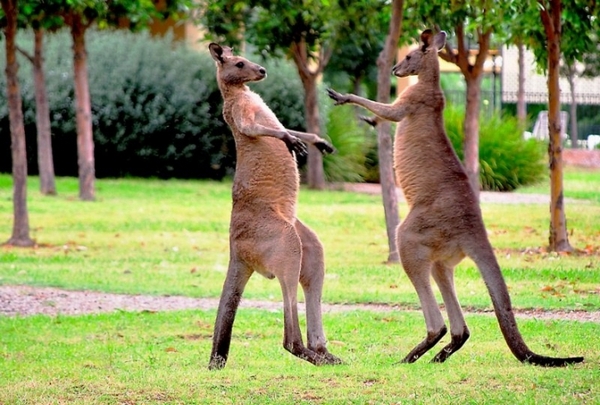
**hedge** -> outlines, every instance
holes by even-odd
[[[230,131],[221,116],[222,99],[216,83],[214,62],[207,52],[193,50],[180,44],[174,44],[171,37],[157,38],[145,33],[132,33],[124,31],[92,31],[87,34],[88,63],[97,177],[139,176],[144,177],[212,178],[219,179],[232,172],[235,165],[235,146]],[[77,162],[71,42],[68,32],[60,32],[48,36],[45,46],[45,66],[51,114],[53,150],[56,174],[60,176],[77,176]],[[268,80],[250,86],[261,94],[286,127],[302,131],[304,120],[303,91],[297,73],[289,63],[273,62],[264,64],[268,71]],[[24,58],[20,58],[20,74],[27,141],[29,174],[37,174],[34,88],[31,64]],[[0,172],[11,172],[9,124],[6,103],[6,94],[0,94]],[[19,45],[26,49],[32,49],[32,33],[22,33],[19,38]],[[5,77],[1,74],[0,87],[5,84]]]

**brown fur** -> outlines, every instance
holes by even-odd
[[[223,368],[227,361],[234,319],[245,285],[254,271],[268,278],[278,278],[282,289],[284,310],[284,347],[293,354],[314,364],[333,364],[341,361],[327,351],[321,316],[321,298],[324,275],[323,248],[315,233],[295,217],[299,180],[295,153],[306,154],[306,147],[299,139],[313,143],[323,152],[333,152],[333,148],[317,135],[287,130],[258,95],[250,90],[244,83],[261,80],[267,76],[264,68],[232,53],[231,49],[212,43],[209,48],[217,66],[217,80],[224,100],[223,114],[233,133],[236,145],[236,168],[232,193],[233,202],[230,227],[230,260],[216,319],[209,368],[214,369]],[[306,303],[308,346],[304,346],[298,320],[297,299],[298,283],[303,287]]]
[[[454,267],[467,255],[476,263],[488,288],[501,330],[510,349],[520,361],[546,366],[560,366],[583,361],[583,357],[565,358],[546,357],[534,353],[527,347],[518,329],[511,306],[508,290],[488,238],[476,196],[445,132],[443,120],[444,98],[439,81],[440,73],[437,53],[445,44],[446,34],[441,32],[434,36],[429,29],[421,34],[421,47],[409,53],[406,58],[393,68],[393,74],[400,77],[418,74],[418,83],[408,88],[391,104],[378,103],[351,94],[343,95],[328,89],[329,96],[338,104],[351,103],[364,107],[377,116],[365,120],[374,125],[381,119],[398,122],[395,138],[394,155],[396,177],[405,195],[410,211],[397,230],[397,242],[402,264],[416,290],[422,306],[427,329],[427,337],[404,358],[402,362],[414,362],[434,346],[448,331],[432,290],[430,278],[435,279],[443,298],[451,326],[451,341],[433,358],[433,362],[443,362],[453,353],[461,348],[470,335],[454,288]]]

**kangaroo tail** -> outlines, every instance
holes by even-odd
[[[528,348],[518,328],[512,308],[507,286],[503,277],[490,243],[484,248],[480,246],[475,250],[467,253],[475,262],[483,278],[491,298],[494,309],[501,331],[510,350],[517,359],[522,362],[545,367],[562,367],[570,364],[579,363],[584,361],[584,357],[575,357],[559,358],[543,356],[535,353]]]

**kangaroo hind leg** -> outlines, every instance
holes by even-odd
[[[209,369],[221,369],[226,366],[230,345],[233,325],[242,294],[249,279],[252,274],[252,270],[233,256],[230,260],[227,275],[223,287],[216,318],[213,336],[213,343],[209,365]]]
[[[455,352],[459,350],[469,338],[470,333],[465,321],[455,290],[454,283],[454,267],[440,261],[433,264],[433,277],[439,288],[443,298],[450,323],[451,333],[451,342],[444,347],[433,359],[432,362],[443,362]]]
[[[300,274],[300,283],[303,289],[306,304],[307,334],[308,348],[322,356],[322,364],[340,364],[343,362],[339,358],[329,353],[326,347],[326,339],[323,327],[321,301],[325,270],[324,267],[324,255],[322,245],[314,232],[297,219],[295,226],[302,243],[302,258]]]
[[[426,258],[428,253],[428,248],[417,243],[413,243],[402,236],[404,232],[398,232],[399,250],[402,264],[407,275],[411,281],[417,293],[422,309],[426,324],[427,332],[427,337],[422,341],[408,353],[402,361],[404,363],[413,363],[438,343],[443,336],[447,333],[447,328],[437,302],[431,286],[431,269],[432,263]]]
[[[278,279],[282,289],[284,312],[284,338],[283,345],[285,349],[295,356],[305,360],[313,364],[318,365],[322,364],[322,356],[304,345],[299,324],[297,296],[300,276],[300,272],[302,256],[302,247],[300,238],[295,228],[288,223],[286,223],[282,230],[277,248],[272,250],[266,263],[266,268],[274,274]]]

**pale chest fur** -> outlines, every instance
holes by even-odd
[[[394,167],[397,181],[402,188],[408,203],[412,205],[417,201],[427,198],[435,197],[436,193],[445,186],[439,180],[459,169],[460,165],[445,134],[443,119],[444,98],[442,92],[423,89],[416,85],[402,95],[399,102],[420,106],[415,113],[410,114],[397,125],[394,147]]]
[[[233,212],[232,221],[238,220],[245,221],[235,212],[243,212],[247,215],[262,215],[267,212],[271,212],[283,217],[292,222],[296,215],[296,203],[299,186],[299,177],[296,161],[288,150],[283,141],[273,137],[265,136],[247,136],[236,124],[236,114],[251,111],[253,122],[270,128],[285,129],[274,114],[257,94],[249,91],[245,94],[233,100],[225,100],[223,110],[223,116],[233,132],[236,148],[236,166],[232,193],[233,199]]]

